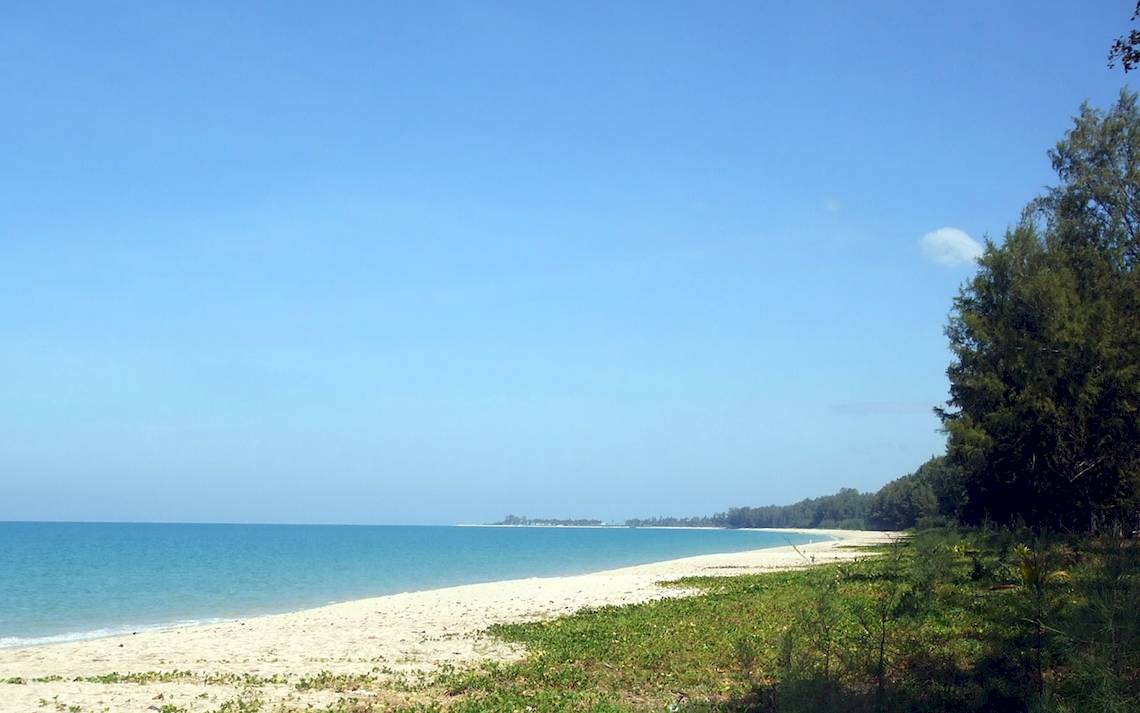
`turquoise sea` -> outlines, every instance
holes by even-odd
[[[701,554],[747,550],[808,542],[810,536],[726,530],[594,528],[506,528],[480,527],[67,523],[0,522],[0,647],[106,636],[118,633],[290,611],[349,599],[495,580],[580,573]]]

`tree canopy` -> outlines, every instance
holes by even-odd
[[[666,517],[627,520],[626,524],[630,526],[695,526],[741,528],[817,528],[860,529],[864,527],[874,494],[862,493],[852,488],[844,488],[834,494],[805,499],[789,505],[770,505],[754,507],[734,507],[711,516],[678,518]]]
[[[977,273],[956,298],[946,331],[955,360],[949,368],[950,400],[940,413],[949,436],[947,455],[962,470],[967,497],[961,513],[966,522],[1023,520],[1030,525],[1093,530],[1101,523],[1135,518],[1140,440],[1140,276],[1135,269],[1140,253],[1136,230],[1140,228],[1140,115],[1135,94],[1125,92],[1108,113],[1084,105],[1069,132],[1049,154],[1060,182],[1031,204],[1000,245],[988,242]]]
[[[912,474],[906,475],[888,483],[875,494],[867,519],[868,528],[884,530],[901,530],[932,521],[936,518],[943,521],[956,519],[965,500],[960,471],[943,455],[930,459]]]

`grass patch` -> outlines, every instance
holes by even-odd
[[[312,675],[304,676],[295,684],[295,688],[299,691],[325,690],[337,692],[347,692],[367,689],[372,687],[378,680],[376,676],[369,674],[338,674],[325,670]]]
[[[668,585],[700,590],[701,595],[628,606],[595,608],[554,620],[492,627],[491,634],[529,647],[527,659],[512,663],[495,663],[441,677],[443,709],[461,711],[819,711],[1137,710],[1139,658],[1134,612],[1139,608],[1135,544],[1036,542],[1027,534],[941,531],[925,532],[856,562],[765,574],[685,578]],[[1047,572],[1039,587],[1026,577],[1025,562],[1035,556]],[[1103,645],[1091,643],[1089,619],[1099,617]],[[1072,573],[1060,578],[1048,574],[1063,564]],[[1088,703],[1093,690],[1100,690],[1094,708]]]

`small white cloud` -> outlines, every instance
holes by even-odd
[[[824,200],[824,209],[829,213],[838,213],[842,208],[842,204],[838,200],[829,197]]]
[[[982,255],[984,250],[982,244],[975,240],[962,230],[951,227],[944,227],[925,234],[920,241],[920,245],[928,257],[943,265],[954,266],[973,262]]]

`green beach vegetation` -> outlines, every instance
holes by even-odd
[[[551,621],[495,627],[492,633],[527,646],[531,654],[520,663],[498,663],[443,677],[438,683],[445,703],[432,702],[414,710],[498,711],[519,710],[648,711],[856,711],[1133,710],[1140,701],[1140,630],[1134,613],[1140,604],[1140,550],[1118,538],[1043,537],[1028,530],[943,528],[925,531],[858,562],[770,574],[686,579],[669,585],[701,589],[700,596],[586,611]]]

